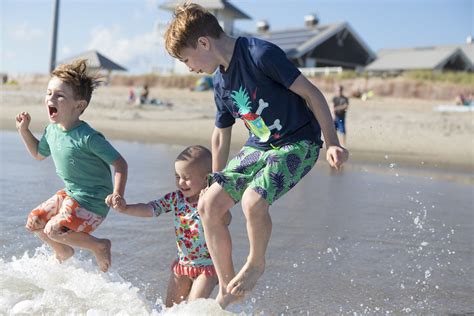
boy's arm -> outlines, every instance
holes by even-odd
[[[32,133],[29,129],[29,124],[31,120],[30,114],[26,112],[22,112],[16,116],[16,126],[19,133],[27,149],[31,155],[33,157],[37,160],[41,160],[46,159],[42,155],[38,153],[38,147],[39,141]]]
[[[119,158],[114,161],[112,165],[113,165],[115,173],[114,180],[114,194],[117,194],[123,197],[124,195],[127,178],[128,172],[128,167],[127,163],[123,157],[119,155]]]
[[[232,126],[225,128],[221,128],[215,127],[212,136],[211,144],[212,150],[212,171],[214,172],[221,171],[225,166],[227,162],[229,155],[231,138]]]
[[[128,166],[125,160],[121,155],[111,164],[114,168],[114,189],[113,193],[106,198],[106,204],[112,207],[117,209],[125,207],[124,193],[127,179],[128,171]]]
[[[340,165],[348,159],[348,151],[341,147],[334,126],[329,108],[325,98],[319,89],[310,82],[303,75],[299,75],[290,87],[290,90],[298,94],[304,99],[316,118],[322,130],[326,144],[327,152],[327,160],[332,167],[339,168]]]

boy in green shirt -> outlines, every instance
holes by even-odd
[[[128,165],[124,159],[104,137],[79,118],[89,104],[93,91],[99,83],[98,79],[88,74],[86,60],[78,60],[70,64],[60,65],[52,72],[47,89],[45,104],[51,124],[47,126],[40,141],[33,135],[29,128],[31,118],[28,112],[20,112],[16,118],[16,126],[30,154],[37,160],[42,160],[51,155],[58,175],[63,181],[66,187],[41,204],[29,214],[26,227],[54,249],[57,259],[61,262],[71,257],[74,253],[73,247],[85,248],[93,252],[101,271],[106,272],[111,264],[111,242],[107,239],[100,239],[90,235],[105,218],[110,207],[118,207],[125,204],[123,197],[127,178]],[[113,166],[115,173],[113,186],[109,164]]]

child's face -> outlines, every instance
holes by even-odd
[[[182,57],[181,61],[186,64],[190,72],[194,72],[198,74],[202,73],[213,74],[216,69],[219,65],[213,57],[209,49],[210,43],[208,39],[204,37],[198,38],[198,43],[196,48],[190,47],[185,48],[180,52]]]
[[[190,202],[194,202],[198,200],[199,196],[201,190],[205,188],[207,184],[206,179],[207,173],[200,168],[198,164],[191,164],[186,161],[176,161],[175,166],[176,186]]]
[[[45,98],[45,104],[47,108],[49,120],[53,123],[57,123],[63,126],[76,121],[85,107],[84,106],[85,100],[75,100],[73,91],[71,87],[56,77],[54,77],[49,81]]]

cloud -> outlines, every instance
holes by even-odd
[[[161,65],[164,57],[169,64],[169,58],[165,58],[164,46],[162,38],[155,32],[150,32],[138,34],[134,36],[127,37],[122,34],[120,27],[116,25],[109,28],[101,26],[94,28],[91,32],[91,38],[86,47],[87,50],[97,50],[111,59],[116,62],[123,65],[133,71],[148,71],[153,67]]]
[[[61,49],[61,54],[62,56],[66,56],[70,55],[72,50],[71,49],[69,46],[63,46]]]
[[[9,32],[9,36],[13,39],[19,41],[29,41],[42,38],[45,34],[45,31],[41,29],[35,28],[31,26],[26,22],[25,21],[20,24],[11,28]]]
[[[146,0],[146,6],[148,10],[156,10],[158,7],[158,0]]]

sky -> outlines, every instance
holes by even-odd
[[[464,44],[468,35],[474,35],[474,0],[228,0],[235,6],[250,16],[253,20],[236,20],[235,27],[240,30],[251,32],[256,31],[256,21],[265,20],[270,24],[271,30],[302,27],[304,21],[304,15],[317,14],[321,24],[347,21],[373,52],[387,48]],[[97,50],[114,61],[125,67],[133,74],[147,73],[169,69],[173,61],[166,53],[163,47],[162,33],[171,18],[171,12],[159,9],[159,5],[168,2],[163,0],[61,0],[60,5],[58,43],[57,41],[57,60],[60,61],[88,50]],[[49,71],[53,18],[53,0],[0,0],[0,52],[0,71],[15,75],[32,73],[45,74]]]

